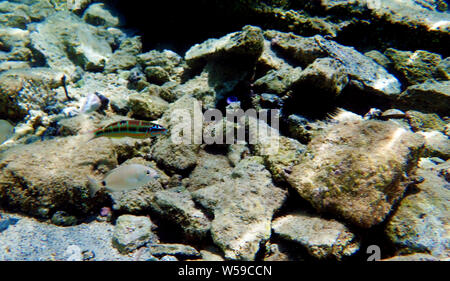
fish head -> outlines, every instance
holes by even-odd
[[[150,182],[151,180],[158,179],[160,176],[157,171],[149,167],[146,167],[146,168],[142,170],[139,176],[139,180],[145,182]]]
[[[151,128],[152,135],[161,134],[166,134],[166,128],[158,124],[154,124]]]

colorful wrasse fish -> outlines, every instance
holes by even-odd
[[[131,120],[125,120],[121,121],[115,122],[93,132],[94,136],[90,140],[101,137],[108,137],[115,138],[128,137],[142,139],[147,138],[166,133],[166,129],[162,126],[149,121]]]

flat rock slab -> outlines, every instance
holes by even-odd
[[[280,217],[276,219],[272,222],[272,228],[274,232],[284,238],[298,243],[304,246],[311,255],[320,259],[332,257],[341,260],[343,257],[353,255],[359,248],[359,243],[353,233],[344,225],[334,220],[327,220],[315,215],[297,212]]]
[[[154,244],[148,246],[149,251],[152,255],[156,257],[160,257],[168,255],[177,257],[178,258],[197,258],[201,257],[201,254],[194,248],[190,246],[181,244]]]

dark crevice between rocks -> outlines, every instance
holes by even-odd
[[[285,101],[282,113],[285,118],[291,114],[299,114],[305,118],[314,120],[319,119],[325,119],[330,112],[336,111],[337,107],[336,102],[336,98],[331,96],[326,92],[313,85],[302,85],[302,88],[296,88],[293,92],[291,96]]]
[[[151,3],[150,9],[136,9],[135,5],[130,5],[129,1],[121,0],[109,1],[116,9],[122,13],[125,20],[125,29],[134,30],[137,34],[142,36],[144,52],[153,49],[170,49],[182,55],[193,45],[211,38],[218,38],[235,31],[241,30],[243,26],[248,24],[258,26],[264,29],[275,29],[285,32],[291,32],[303,36],[312,36],[318,34],[326,35],[327,29],[308,21],[296,26],[287,24],[288,19],[277,17],[272,13],[263,12],[260,4],[259,12],[238,1],[218,1],[204,0],[182,1],[160,1]],[[296,1],[282,6],[285,10],[294,9],[306,18],[316,18],[332,25],[345,21],[351,23],[339,29],[334,40],[341,44],[352,46],[362,52],[374,49],[382,51],[389,47],[404,50],[414,50],[421,49],[438,53],[446,57],[450,55],[450,51],[446,46],[450,46],[450,36],[443,33],[431,31],[424,27],[418,26],[411,27],[405,24],[391,23],[384,18],[379,19],[374,17],[371,11],[365,7],[354,6],[351,10],[349,7],[336,7],[325,11],[318,1]],[[278,5],[269,2],[273,7]]]
[[[444,57],[450,56],[450,50],[448,47],[450,44],[450,36],[441,32],[431,31],[424,27],[420,26],[410,27],[405,25],[393,24],[380,20],[371,18],[365,25],[360,22],[351,24],[342,30],[334,40],[340,44],[352,46],[360,52],[364,52],[376,49],[383,52],[388,48],[394,48],[400,50],[412,51],[419,50],[425,50],[440,54]]]
[[[349,83],[343,90],[337,98],[335,103],[336,107],[339,107],[360,115],[363,116],[368,113],[371,108],[377,108],[383,111],[392,108],[393,101],[387,97],[368,91],[364,91],[353,85]]]
[[[155,49],[159,50],[166,49],[171,49],[182,56],[193,45],[204,41],[211,38],[218,38],[229,33],[240,30],[247,23],[248,19],[237,17],[230,13],[230,11],[223,10],[211,1],[198,0],[190,1],[152,1],[148,8],[139,9],[135,7],[141,3],[130,4],[130,2],[125,0],[115,0],[110,2],[123,16],[125,20],[124,28],[135,30],[138,35],[142,36],[143,48],[143,52]]]

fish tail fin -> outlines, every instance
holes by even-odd
[[[86,176],[88,180],[89,195],[91,198],[95,196],[95,195],[101,188],[99,184],[98,184],[96,180],[88,176]]]

